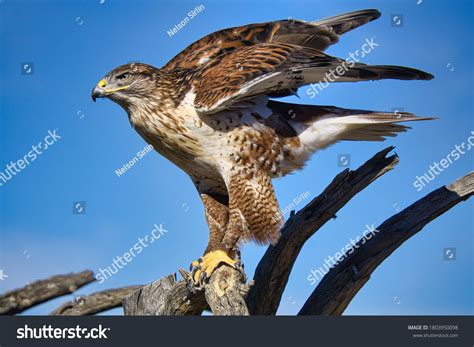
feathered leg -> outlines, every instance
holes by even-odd
[[[274,243],[278,240],[280,228],[283,220],[274,192],[270,177],[261,170],[253,166],[231,174],[227,182],[227,186],[229,194],[229,207],[220,205],[206,197],[206,214],[210,227],[211,236],[205,255],[197,261],[192,263],[193,269],[192,276],[195,283],[200,284],[210,277],[216,268],[222,263],[237,268],[236,260],[238,252],[238,246],[239,240],[253,240],[259,243]],[[216,211],[223,211],[228,209],[228,219],[223,237],[219,245],[215,242],[221,235],[215,231],[214,226],[221,225],[219,221],[213,221]],[[223,216],[222,212],[216,215]],[[222,217],[220,221],[226,221]]]
[[[229,211],[228,207],[219,202],[207,194],[200,194],[205,208],[205,214],[207,223],[209,227],[209,238],[208,245],[204,253],[204,255],[218,248],[222,240],[224,233],[226,227],[229,219]]]
[[[252,167],[231,176],[228,184],[229,196],[229,222],[223,239],[220,247],[231,255],[238,249],[238,243],[239,239],[246,240],[252,240],[261,244],[276,243],[279,237],[279,233],[283,220],[274,192],[270,177],[258,168]]]
[[[209,229],[209,241],[203,257],[191,263],[192,277],[195,284],[202,284],[203,281],[210,276],[217,266],[222,263],[226,263],[232,266],[234,265],[233,260],[228,257],[226,253],[221,250],[220,247],[229,219],[229,210],[227,206],[218,201],[209,194],[200,194],[205,208],[205,214]]]

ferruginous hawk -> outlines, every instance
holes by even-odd
[[[341,140],[381,141],[407,129],[401,122],[430,119],[403,112],[393,113],[285,103],[273,99],[293,94],[302,86],[323,81],[328,75],[338,73],[335,82],[351,82],[386,79],[415,80],[430,80],[434,76],[422,71],[406,67],[383,65],[370,65],[342,60],[323,53],[326,48],[339,40],[340,35],[378,18],[381,14],[376,10],[363,10],[312,22],[296,20],[282,20],[221,30],[204,37],[190,45],[161,68],[139,63],[122,65],[109,72],[92,91],[92,99],[106,97],[119,104],[127,113],[131,124],[140,135],[159,152],[189,175],[202,199],[210,232],[209,242],[203,256],[192,264],[194,282],[200,286],[222,262],[236,267],[235,262],[239,241],[253,240],[260,244],[277,242],[283,220],[272,185],[272,179],[302,169],[312,154]]]

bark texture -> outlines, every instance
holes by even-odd
[[[65,303],[53,311],[50,315],[78,316],[87,315],[91,315],[105,311],[113,308],[122,306],[122,299],[127,295],[140,289],[142,286],[135,285],[114,289],[106,290],[82,297],[78,297],[74,301],[70,301]]]
[[[199,315],[208,307],[203,292],[193,293],[190,289],[187,282],[188,278],[177,281],[175,273],[165,277],[145,286],[123,298],[124,311],[125,315],[165,315],[169,316],[186,315]],[[190,276],[183,270],[181,270],[185,276]]]
[[[58,275],[42,280],[36,281],[22,288],[8,292],[0,296],[0,314],[5,315],[11,315],[20,313],[27,309],[40,304],[54,298],[75,292],[79,288],[95,280],[93,272],[88,270],[78,273],[74,273],[63,275]]]

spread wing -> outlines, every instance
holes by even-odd
[[[332,82],[348,82],[385,79],[431,79],[433,76],[422,71],[404,67],[381,65],[370,65],[350,63],[335,57],[330,56],[316,49],[288,44],[262,43],[238,49],[226,55],[217,58],[207,63],[193,78],[193,85],[195,92],[194,106],[198,112],[209,114],[217,112],[230,107],[239,101],[261,95],[271,95],[280,91],[295,90],[306,84],[315,83],[328,79]],[[336,75],[335,71],[343,71]]]
[[[193,43],[172,59],[162,69],[171,70],[178,68],[197,68],[220,55],[229,53],[236,49],[261,43],[284,43],[324,50],[329,46],[338,42],[340,35],[345,33],[380,17],[380,11],[369,9],[344,14],[313,22],[308,22],[290,19],[230,28],[221,30],[208,35]]]

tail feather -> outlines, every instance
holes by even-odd
[[[348,116],[341,116],[337,114],[329,114],[325,117],[317,120],[304,130],[300,127],[301,131],[299,137],[311,150],[315,150],[327,147],[339,141],[347,140],[352,141],[384,141],[388,137],[393,137],[398,135],[398,133],[405,132],[409,127],[396,123],[433,119],[425,117],[418,117],[412,114],[388,113],[372,112],[368,111],[367,113]],[[299,123],[294,126],[299,127]]]
[[[411,121],[420,121],[437,119],[433,117],[420,117],[407,112],[384,112],[341,108],[330,106],[318,106],[283,103],[271,100],[267,106],[274,112],[267,120],[267,124],[273,127],[277,133],[287,142],[285,161],[282,172],[286,174],[302,167],[311,154],[340,141],[384,141],[389,137],[394,137],[411,128],[400,123]]]
[[[280,136],[291,139],[298,138],[307,151],[312,152],[329,146],[339,141],[383,141],[388,137],[393,137],[411,128],[398,123],[417,121],[437,119],[430,117],[420,117],[407,112],[383,112],[340,108],[331,106],[320,106],[291,104],[271,100],[267,105],[273,112],[272,116],[267,119],[268,124],[272,126]]]
[[[412,121],[429,120],[434,118],[416,116],[410,113],[389,113],[371,112],[373,113],[368,113],[351,116],[347,116],[339,119],[340,123],[345,125],[345,130],[339,134],[339,140],[358,141],[384,141],[388,137],[395,137],[400,133],[404,132],[412,128],[398,123]]]
[[[345,140],[356,141],[383,141],[388,137],[393,137],[398,135],[398,133],[405,132],[409,127],[397,123],[412,121],[428,120],[434,118],[422,117],[418,117],[409,113],[389,113],[369,111],[360,114],[358,110],[354,110],[356,114],[348,115],[342,115],[337,113],[330,113],[325,116],[318,119],[308,126],[304,126],[295,122],[291,123],[299,134],[298,136],[304,145],[305,145],[312,151],[327,147],[339,141]]]

